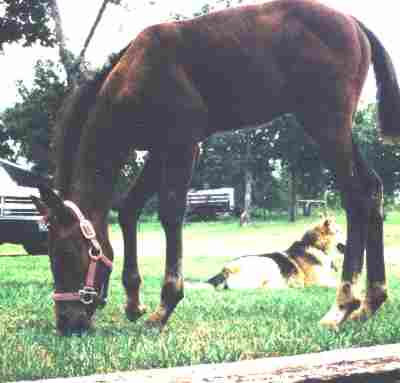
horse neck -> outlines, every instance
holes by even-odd
[[[118,176],[129,151],[130,140],[124,136],[124,131],[121,127],[123,121],[119,123],[118,120],[112,113],[105,97],[97,97],[96,104],[90,113],[82,131],[79,143],[79,147],[75,149],[76,153],[72,167],[71,177],[69,187],[69,193],[74,202],[77,202],[89,215],[94,214],[107,214],[111,206],[111,202],[113,194],[113,188],[117,181]]]
[[[70,195],[70,199],[76,203],[87,215],[89,219],[95,219],[101,221],[105,219],[111,207],[111,203],[113,194],[113,186],[116,182],[116,169],[106,169],[106,170],[96,167],[92,169],[83,169],[83,165],[72,185]]]
[[[88,161],[87,155],[78,157],[73,172],[72,181],[67,192],[63,197],[71,200],[77,204],[87,217],[90,220],[101,223],[105,222],[111,206],[114,189],[122,164],[120,157],[114,158],[107,157],[107,167],[101,160],[101,154]],[[97,158],[97,161],[92,161]]]

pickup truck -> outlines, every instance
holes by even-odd
[[[3,243],[10,243],[21,244],[28,253],[34,255],[43,254],[47,254],[47,246],[48,230],[31,199],[32,195],[39,196],[38,190],[34,187],[37,183],[39,179],[35,174],[24,168],[4,160],[0,160],[0,245]]]

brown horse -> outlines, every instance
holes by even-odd
[[[104,301],[108,275],[113,255],[107,232],[107,216],[110,208],[115,181],[130,149],[146,149],[151,154],[139,178],[119,205],[119,217],[124,239],[124,259],[122,280],[127,294],[126,315],[133,321],[146,311],[139,299],[140,276],[137,261],[137,221],[144,204],[153,194],[158,193],[160,219],[166,235],[166,265],[160,305],[147,321],[148,325],[163,327],[183,295],[182,258],[182,222],[184,215],[187,189],[191,178],[196,144],[217,131],[226,131],[265,123],[285,113],[295,114],[311,138],[318,143],[325,161],[335,173],[347,214],[348,236],[341,282],[338,287],[336,302],[323,320],[326,325],[337,326],[349,317],[366,318],[374,313],[387,298],[383,252],[382,182],[361,157],[351,135],[352,118],[371,62],[374,66],[378,88],[379,116],[383,136],[394,139],[400,137],[400,92],[390,57],[375,35],[357,20],[311,0],[278,0],[259,5],[250,5],[229,9],[186,21],[159,24],[145,29],[92,80],[80,87],[67,101],[55,130],[56,180],[58,194],[41,187],[42,202],[37,204],[49,218],[51,267],[55,283],[55,302],[57,327],[61,333],[86,330],[97,305]],[[355,292],[355,285],[363,267],[364,249],[367,257],[367,288],[365,297],[359,298]]]

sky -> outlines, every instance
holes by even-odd
[[[117,52],[131,40],[146,26],[169,20],[174,13],[190,15],[199,10],[206,0],[155,0],[153,6],[147,1],[131,1],[124,2],[133,4],[128,8],[124,8],[113,5],[108,6],[87,52],[86,59],[95,67],[103,64],[110,53]],[[398,18],[400,7],[400,0],[383,0],[379,1],[365,0],[320,0],[324,3],[338,10],[355,16],[367,25],[379,38],[390,54],[400,77],[400,45],[398,35]],[[56,48],[45,48],[38,46],[30,48],[23,48],[17,44],[5,45],[4,54],[0,56],[0,111],[7,107],[12,106],[18,99],[16,88],[16,80],[23,80],[25,84],[31,84],[33,76],[33,67],[38,58],[58,60],[58,53]],[[84,41],[100,7],[102,0],[58,0],[65,33],[67,37],[68,48],[76,54],[80,52]],[[373,75],[371,71],[361,99],[368,102],[374,100],[376,89]]]

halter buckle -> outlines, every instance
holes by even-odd
[[[92,224],[89,220],[84,219],[80,221],[80,226],[82,234],[86,239],[90,240],[95,238],[96,237],[96,233]]]
[[[84,288],[78,291],[79,295],[79,299],[83,304],[88,305],[94,303],[94,300],[96,296],[97,298],[97,293],[95,289],[93,287],[89,287],[85,286]]]

